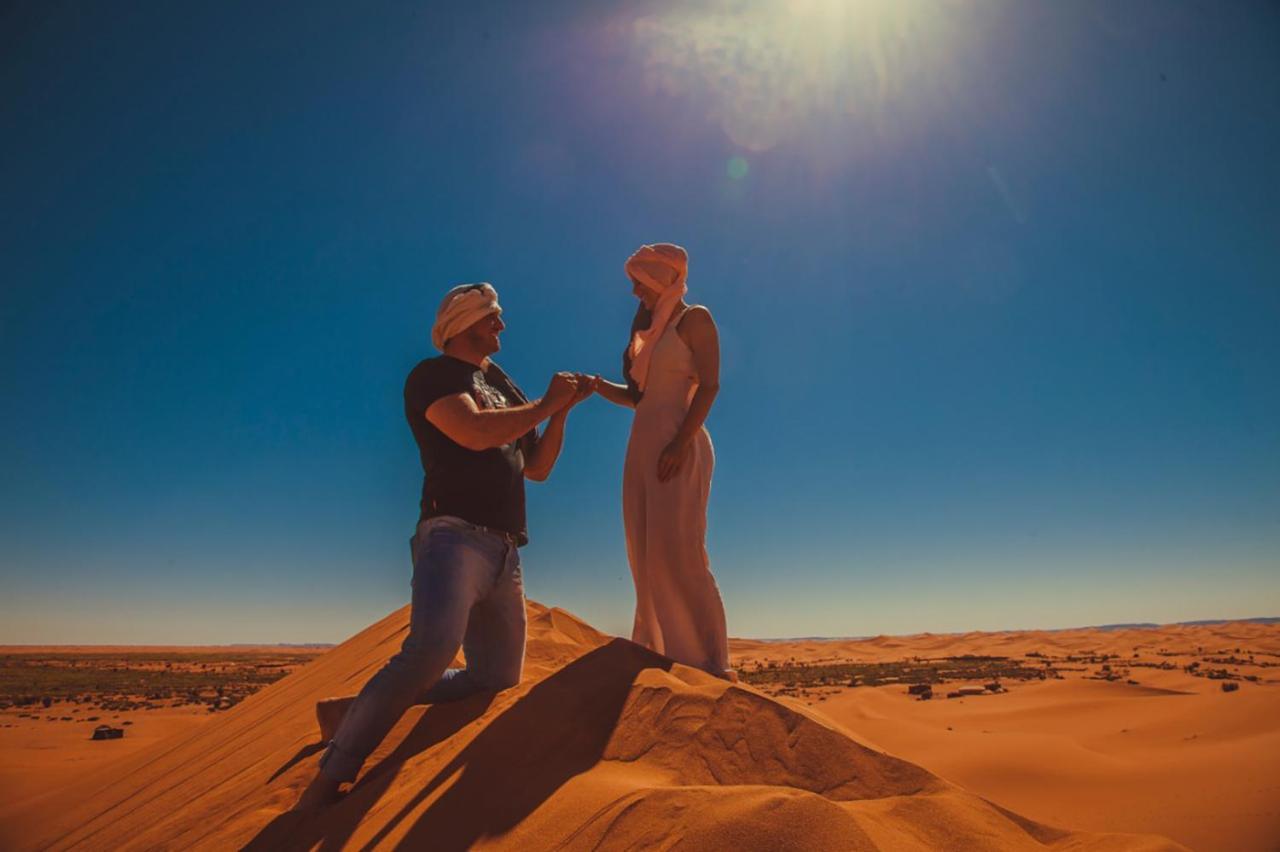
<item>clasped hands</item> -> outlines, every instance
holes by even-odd
[[[557,372],[552,378],[544,398],[556,416],[565,416],[570,409],[596,392],[602,380],[600,376],[569,372]],[[682,468],[690,452],[690,441],[678,435],[668,443],[659,456],[657,463],[657,477],[660,482],[667,482]]]
[[[550,408],[556,413],[564,412],[591,396],[596,390],[601,380],[599,376],[568,372],[558,372],[553,375],[544,398]]]

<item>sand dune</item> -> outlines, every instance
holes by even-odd
[[[870,638],[861,640],[733,641],[734,660],[825,662],[836,660],[869,662],[950,655],[1110,655],[1112,667],[1135,666],[1116,682],[1089,679],[1099,665],[1086,665],[1061,680],[1009,685],[1009,693],[958,700],[915,701],[902,685],[838,690],[782,701],[808,707],[892,753],[1033,819],[1098,831],[1150,832],[1170,837],[1203,852],[1269,852],[1280,846],[1280,653],[1280,625],[1237,623],[1109,630],[1024,631]],[[1193,676],[1185,668],[1196,661],[1258,678],[1257,682],[1237,681],[1239,691],[1223,693],[1222,681]]]
[[[1126,656],[1135,651],[1166,651],[1173,655],[1191,656],[1199,650],[1229,651],[1236,647],[1253,647],[1268,651],[1273,657],[1280,653],[1280,625],[1238,621],[1214,625],[1170,625],[1151,628],[1028,630],[942,634],[924,633],[910,635],[844,639],[731,640],[731,656],[736,660],[745,659],[784,660],[790,658],[808,662],[829,659],[853,659],[866,660],[897,659],[905,655],[1003,654],[1013,656],[1034,652],[1063,654],[1076,653],[1113,653]]]
[[[16,812],[0,812],[0,839],[6,848],[182,849],[195,848],[460,848],[573,849],[687,846],[702,849],[930,849],[947,848],[1161,850],[1184,848],[1159,836],[1086,833],[1055,828],[1021,817],[904,760],[882,752],[816,712],[682,667],[621,639],[611,639],[562,611],[531,604],[526,677],[515,690],[447,705],[412,708],[374,754],[351,794],[317,817],[286,812],[314,770],[319,753],[312,705],[322,697],[354,691],[396,650],[406,628],[407,610],[400,610],[196,731],[159,744]]]

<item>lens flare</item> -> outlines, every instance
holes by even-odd
[[[884,121],[908,99],[950,86],[946,48],[953,19],[949,0],[793,0],[757,4],[722,0],[694,8],[678,6],[633,20],[630,33],[650,89],[704,106],[710,118],[718,122],[734,145],[748,152],[764,152],[797,135],[832,135],[833,124],[844,130],[851,119],[866,127]]]

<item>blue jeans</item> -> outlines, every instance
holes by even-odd
[[[320,761],[321,771],[341,782],[353,781],[365,761],[410,705],[457,700],[482,691],[497,691],[517,685],[521,676],[525,646],[526,616],[520,561],[516,545],[502,535],[449,515],[422,520],[411,543],[414,557],[412,604],[409,633],[398,653],[364,685]],[[461,645],[465,653],[466,668],[445,670]]]

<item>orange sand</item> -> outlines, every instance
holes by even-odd
[[[172,736],[192,730],[208,722],[212,716],[203,704],[143,710],[115,711],[58,700],[49,709],[36,705],[0,709],[0,787],[7,800],[0,811],[24,808],[31,799],[55,793],[92,770],[115,763]],[[73,645],[11,646],[0,646],[2,653],[36,656],[51,655],[64,660],[68,654],[94,658],[115,655],[136,660],[137,655],[173,655],[174,659],[207,658],[215,662],[250,654],[261,655],[265,661],[283,653],[292,656],[324,653],[322,647],[268,646],[137,646]],[[117,740],[92,741],[92,730],[102,723],[125,729],[125,737]]]
[[[869,746],[818,713],[671,663],[624,640],[611,640],[562,611],[530,604],[530,637],[525,678],[514,690],[447,705],[412,708],[374,754],[350,795],[321,814],[305,816],[285,812],[314,772],[319,754],[313,708],[320,697],[353,692],[396,650],[406,631],[407,609],[398,611],[312,663],[200,726],[85,776],[61,792],[23,807],[0,810],[0,844],[8,848],[393,848],[459,849],[473,846],[515,849],[664,847],[680,843],[696,849],[861,849],[928,850],[942,848],[1165,850],[1184,848],[1161,837],[1068,831],[1024,819],[915,765]]]
[[[212,716],[203,705],[135,712],[114,713],[87,709],[78,716],[99,716],[97,721],[89,722],[82,719],[45,721],[47,715],[67,713],[66,704],[56,704],[50,711],[39,707],[40,719],[20,718],[19,712],[36,712],[27,707],[0,712],[0,787],[11,801],[0,807],[0,814],[12,806],[26,808],[31,800],[54,793],[73,783],[89,771],[116,764],[126,757],[148,749],[161,741],[207,724]],[[100,723],[124,728],[126,737],[117,740],[93,741],[90,734]],[[126,721],[133,723],[126,727],[121,724]]]
[[[1010,693],[951,700],[915,701],[902,685],[841,690],[802,703],[883,748],[999,804],[1033,819],[1090,830],[1159,833],[1199,850],[1280,850],[1280,667],[1228,666],[1244,674],[1257,674],[1263,683],[1241,682],[1239,692],[1223,693],[1219,681],[1189,676],[1181,667],[1199,658],[1196,651],[1234,653],[1236,648],[1280,654],[1280,625],[1233,624],[1134,630],[1031,631],[943,636],[878,637],[859,641],[733,642],[733,659],[877,661],[970,654],[1018,656],[1034,651],[1061,656],[1071,653],[1115,654],[1125,659],[1170,660],[1176,670],[1132,669],[1140,685],[1082,679],[1074,672],[1065,680],[1023,685],[1006,682]]]

